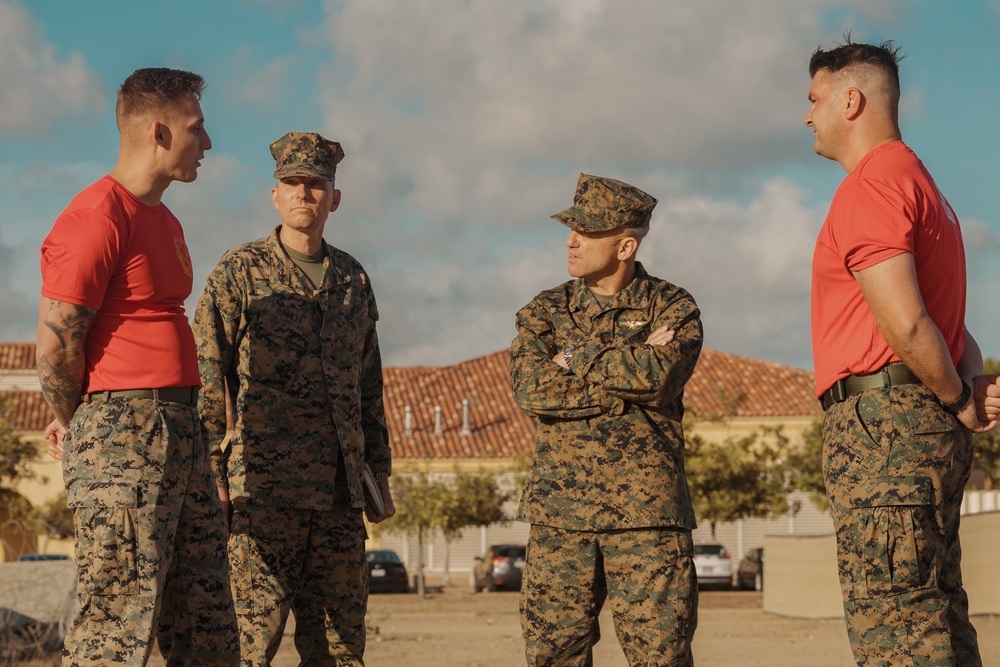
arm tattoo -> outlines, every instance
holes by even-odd
[[[67,425],[80,401],[86,365],[84,346],[87,335],[97,313],[95,309],[52,300],[43,320],[44,326],[53,333],[59,348],[38,349],[37,368],[42,393],[57,418],[63,425]]]

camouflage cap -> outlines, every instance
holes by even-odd
[[[337,164],[346,156],[340,144],[326,139],[317,133],[305,132],[290,132],[270,144],[270,151],[276,162],[276,169],[273,176],[277,179],[293,177],[316,177],[330,181],[334,180]]]
[[[587,232],[598,232],[624,227],[641,227],[648,223],[657,200],[641,190],[621,181],[603,177],[581,174],[577,186],[573,206],[550,217],[575,230]]]

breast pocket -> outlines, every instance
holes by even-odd
[[[353,287],[337,286],[325,295],[324,316],[322,335],[324,349],[334,361],[334,365],[342,369],[351,368],[357,369],[363,357],[367,337],[374,324],[367,307],[360,294]]]
[[[320,318],[319,305],[308,296],[288,291],[271,291],[251,300],[248,308],[249,312],[247,334],[242,343],[242,352],[252,376],[259,382],[273,386],[284,387],[296,377],[303,358],[315,353],[318,342],[318,332]]]

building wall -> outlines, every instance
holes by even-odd
[[[808,537],[769,536],[765,539],[764,586],[764,610],[770,613],[799,618],[838,618],[843,616],[842,600],[837,573],[835,536],[828,535]],[[1000,614],[1000,569],[997,565],[997,554],[1000,549],[1000,511],[963,516],[960,532],[963,553],[962,566],[963,582],[969,598],[969,611],[971,615]]]

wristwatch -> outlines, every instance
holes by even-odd
[[[964,380],[962,380],[963,390],[959,397],[949,403],[943,404],[943,407],[948,413],[955,414],[968,403],[972,395],[972,387]]]
[[[574,353],[577,346],[571,344],[563,349],[562,354],[563,359],[567,366],[569,366]]]

